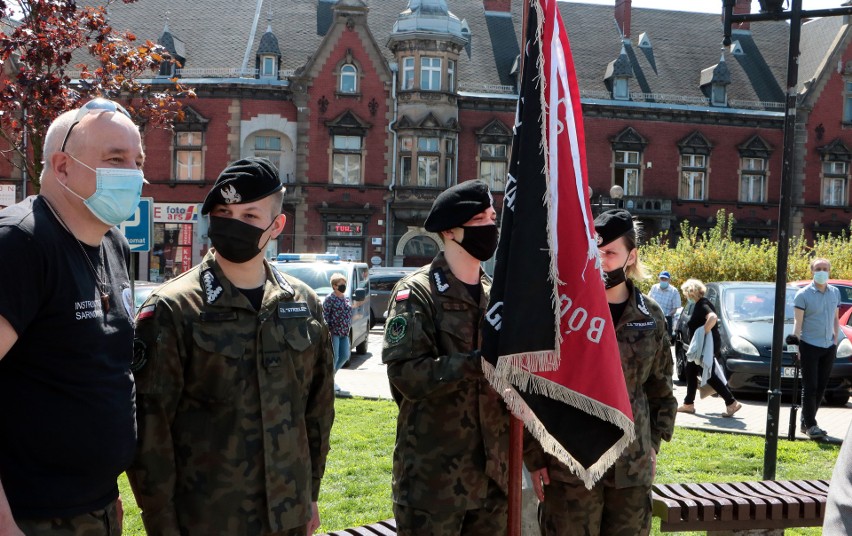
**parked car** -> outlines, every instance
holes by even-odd
[[[352,321],[350,333],[351,347],[359,354],[367,353],[367,341],[370,325],[370,281],[368,264],[362,262],[340,261],[338,254],[280,254],[270,264],[283,273],[297,278],[313,289],[322,300],[332,292],[330,277],[337,272],[341,273],[348,279],[345,294],[352,306]]]
[[[720,363],[724,370],[732,392],[765,393],[769,387],[770,362],[773,329],[775,284],[766,282],[722,282],[708,284],[706,296],[717,310],[719,331],[721,340]],[[830,377],[825,397],[829,405],[844,405],[849,400],[852,381],[852,344],[845,336],[838,347],[837,357]],[[683,372],[689,343],[687,323],[695,304],[689,304],[684,310],[679,320],[676,333],[676,366],[679,379],[685,379]],[[791,393],[795,372],[793,359],[798,350],[796,346],[785,346],[782,356],[782,391]],[[789,285],[786,293],[784,337],[793,330],[793,300],[798,287]]]
[[[148,281],[138,281],[134,281],[134,301],[135,311],[138,311],[152,292],[162,284]]]
[[[849,308],[840,318],[840,324],[841,330],[844,334],[847,339],[852,340],[852,308]]]
[[[417,267],[378,267],[370,269],[371,326],[380,321],[384,323],[387,313],[388,301],[395,284],[404,276],[418,269]]]
[[[829,279],[828,283],[838,288],[840,292],[841,302],[839,309],[839,314],[843,315],[848,310],[852,309],[852,280]],[[813,280],[799,280],[790,284],[800,287],[808,286]]]

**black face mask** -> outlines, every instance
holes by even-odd
[[[342,284],[337,286],[337,290],[342,293],[346,291],[346,287],[347,288],[345,284]]]
[[[208,233],[210,240],[218,255],[231,262],[239,264],[247,262],[259,254],[266,245],[265,242],[262,248],[257,246],[261,237],[275,221],[265,228],[259,228],[235,219],[214,216],[210,216],[210,222]]]
[[[493,256],[498,244],[498,229],[496,225],[486,225],[482,226],[464,226],[460,227],[464,230],[464,236],[459,245],[475,258],[481,261],[485,261],[489,259]]]
[[[608,289],[612,288],[626,281],[626,274],[624,270],[626,266],[628,261],[626,260],[623,266],[614,270],[608,272],[604,272],[605,276],[605,288]]]

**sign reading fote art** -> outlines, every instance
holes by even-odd
[[[354,222],[327,222],[326,226],[327,226],[326,234],[329,236],[363,236],[363,224]]]
[[[190,203],[154,203],[153,222],[158,223],[197,223],[200,212],[199,205]]]

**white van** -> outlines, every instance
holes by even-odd
[[[346,278],[347,282],[345,294],[353,308],[350,335],[351,348],[358,354],[367,353],[367,339],[370,328],[370,291],[369,266],[362,262],[340,261],[338,254],[280,254],[269,263],[281,272],[299,279],[309,286],[323,299],[332,292],[330,277],[335,273],[342,273]]]

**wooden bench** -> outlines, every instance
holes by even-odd
[[[349,536],[353,535],[362,536],[395,536],[397,533],[395,521],[393,518],[380,522],[359,527],[345,529],[338,531],[334,531],[322,536]]]
[[[654,484],[652,493],[653,515],[661,519],[661,532],[672,532],[694,530],[705,530],[709,534],[723,531],[727,533],[760,529],[779,529],[822,525],[829,484],[827,480],[800,480],[796,481],[770,481],[682,484]]]

